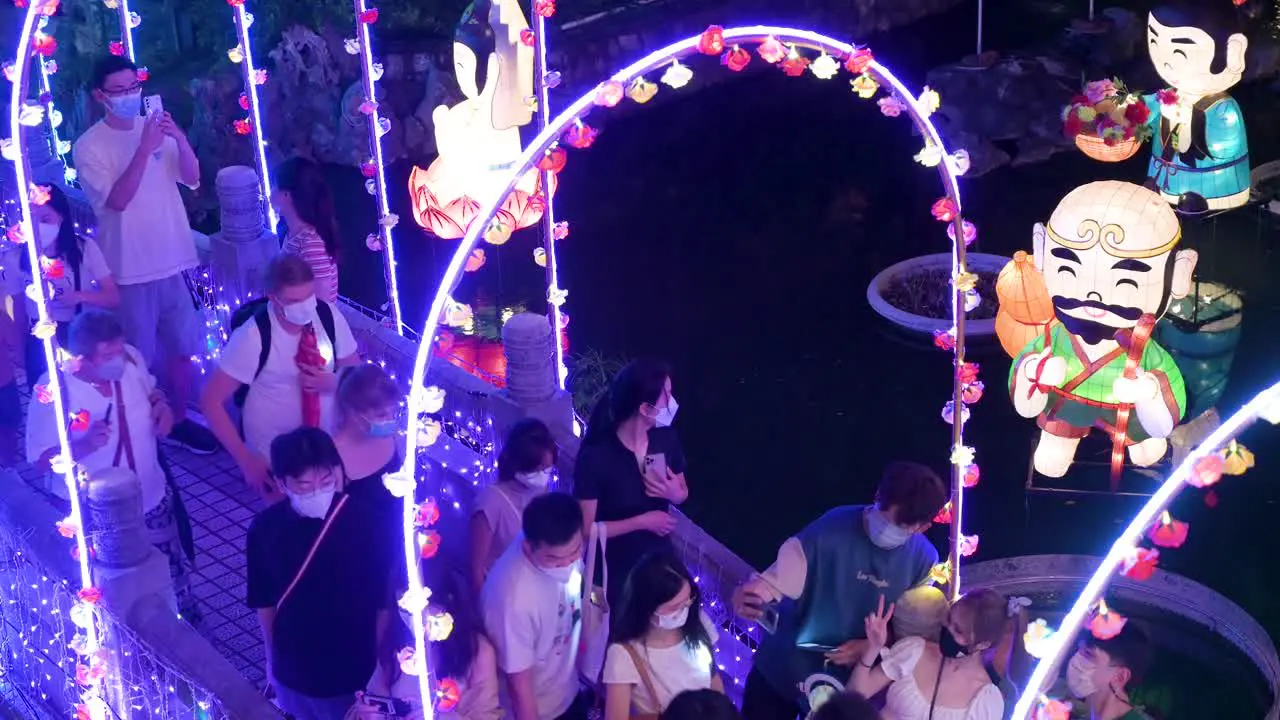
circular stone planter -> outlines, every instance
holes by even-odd
[[[866,293],[868,302],[875,312],[894,325],[912,332],[930,336],[938,332],[947,332],[953,324],[950,318],[934,318],[917,315],[894,307],[883,296],[894,279],[912,273],[941,269],[950,272],[952,257],[951,253],[938,253],[911,258],[894,264],[878,273],[868,285]],[[1011,259],[1002,256],[979,253],[968,253],[966,257],[968,269],[973,272],[998,274]],[[968,320],[965,324],[965,338],[984,341],[995,337],[995,318],[975,320]]]

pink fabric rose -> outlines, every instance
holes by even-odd
[[[1117,88],[1112,80],[1101,80],[1087,83],[1085,87],[1085,94],[1091,104],[1096,104],[1107,98],[1114,96],[1117,92]]]

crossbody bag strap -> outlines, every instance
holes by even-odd
[[[334,509],[329,515],[316,538],[313,542],[302,564],[274,607],[278,613],[285,602],[290,596],[312,561],[317,550],[343,508],[350,496],[344,494]]]
[[[647,663],[643,659],[633,643],[624,643],[623,645],[630,657],[640,677],[643,684],[650,696],[655,706],[661,708],[662,704],[661,700],[656,690],[650,670]]]

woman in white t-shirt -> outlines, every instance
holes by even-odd
[[[558,459],[557,445],[548,427],[537,419],[525,418],[513,425],[498,456],[498,483],[483,488],[477,496],[470,524],[470,571],[473,590],[479,594],[489,570],[510,544],[521,532],[522,513],[532,499],[546,492]]]
[[[624,720],[629,717],[657,717],[676,695],[688,690],[710,689],[723,692],[722,680],[714,669],[714,644],[718,636],[701,610],[700,590],[688,570],[670,550],[662,549],[647,554],[632,569],[625,583],[620,605],[615,608],[611,618],[613,627],[602,675],[606,690],[604,720]]]

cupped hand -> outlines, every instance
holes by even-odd
[[[868,641],[863,639],[852,639],[842,644],[832,651],[825,653],[825,657],[828,662],[840,666],[850,666],[857,662],[859,658],[866,650],[868,646]]]
[[[248,486],[269,504],[283,497],[271,473],[269,465],[266,460],[256,453],[252,453],[238,464]]]
[[[676,519],[668,511],[659,511],[655,510],[643,514],[639,516],[639,523],[643,529],[654,533],[660,536],[665,536],[671,533],[674,529],[676,525]]]
[[[139,150],[144,153],[154,153],[160,148],[167,133],[163,129],[161,115],[151,115],[143,118],[143,128],[139,144]]]

